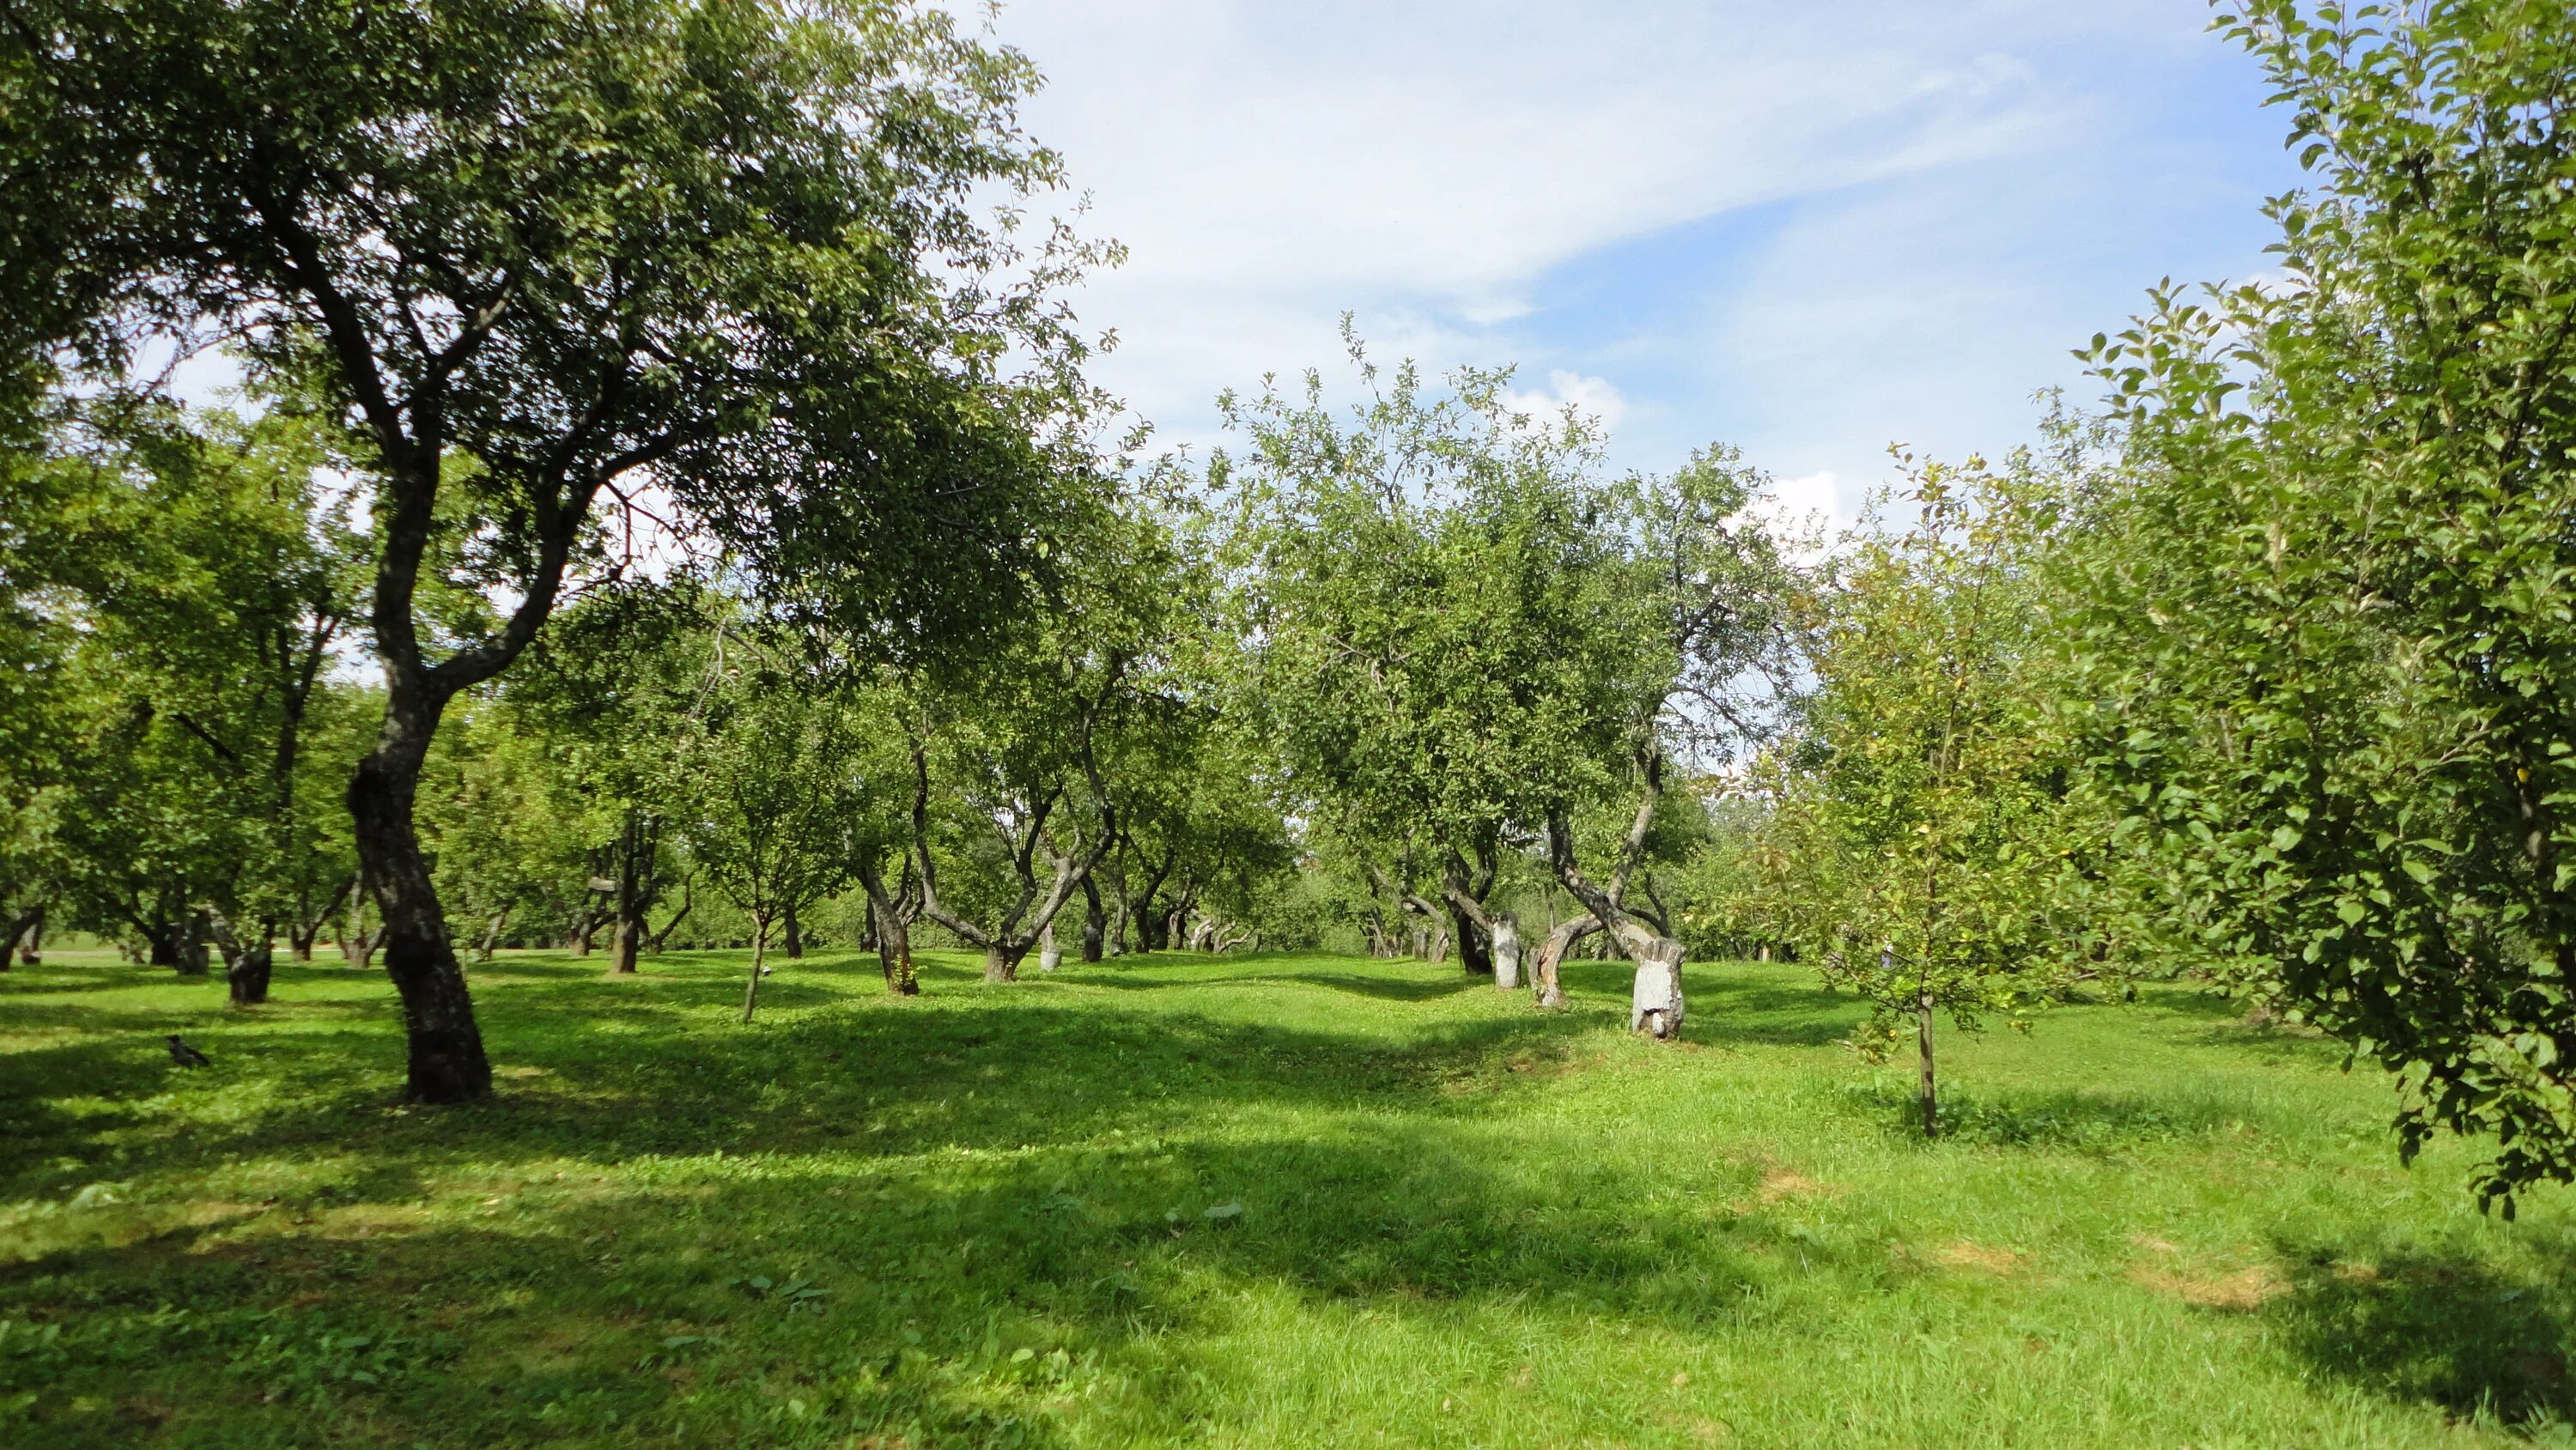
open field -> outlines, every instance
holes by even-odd
[[[383,977],[336,966],[283,969],[272,1006],[227,1012],[222,987],[76,953],[0,977],[0,1432],[8,1446],[369,1444],[2048,1446],[2357,1446],[2564,1443],[2576,1291],[2576,1198],[2544,1190],[2512,1225],[2479,1216],[2461,1187],[2468,1153],[2445,1143],[2410,1171],[2394,1162],[2384,1079],[2342,1073],[2329,1043],[2240,1025],[2230,1005],[2184,987],[2044,1018],[2035,1037],[1949,1038],[1956,1135],[1934,1146],[1910,1138],[1908,1083],[1835,1045],[1859,1013],[1795,967],[1694,966],[1690,1044],[1675,1050],[1622,1036],[1623,969],[1574,967],[1575,1013],[1552,1019],[1440,967],[1321,956],[1150,959],[987,988],[960,957],[933,958],[921,999],[885,999],[871,959],[837,953],[780,965],[754,1026],[738,1024],[742,953],[667,956],[626,982],[566,956],[510,956],[474,974],[503,1094],[469,1109],[396,1107],[403,1044]],[[177,1029],[213,1054],[211,1070],[174,1069],[158,1038]]]

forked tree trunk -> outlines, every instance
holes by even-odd
[[[1025,954],[1026,947],[1011,948],[1006,944],[998,943],[987,948],[984,963],[983,980],[989,983],[1004,983],[1016,981],[1018,967]]]
[[[920,990],[909,944],[908,925],[898,916],[872,903],[870,911],[877,924],[878,948],[888,991],[905,996],[918,995]]]
[[[397,681],[389,696],[384,724],[376,747],[359,764],[348,792],[355,837],[366,878],[381,915],[385,966],[402,1001],[408,1038],[407,1098],[421,1102],[452,1104],[489,1095],[492,1077],[464,978],[413,824],[413,810],[420,768],[443,702],[428,699],[419,686]]]
[[[879,861],[864,857],[857,871],[869,903],[868,912],[888,991],[903,996],[918,995],[920,989],[910,950],[908,921],[885,889]]]

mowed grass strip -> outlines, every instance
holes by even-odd
[[[2471,1446],[2548,1442],[2576,1410],[2568,1369],[2576,1219],[2565,1191],[2536,1194],[2511,1225],[2475,1212],[2458,1143],[2402,1169],[2387,1134],[2391,1086],[2312,1036],[2243,1026],[2230,1005],[2184,986],[2047,1016],[2034,1036],[1945,1037],[1952,1137],[1920,1142],[1904,1072],[1863,1066],[1838,1044],[1860,1013],[1794,966],[1692,966],[1690,1042],[1665,1048],[1624,1036],[1625,970],[1571,968],[1575,1012],[1552,1018],[1443,967],[1316,955],[1130,959],[993,988],[966,957],[932,955],[920,999],[886,998],[872,958],[839,952],[778,964],[752,1026],[737,1023],[745,953],[651,958],[640,978],[603,980],[598,959],[506,954],[473,976],[502,1091],[467,1110],[401,1107],[397,1009],[383,976],[335,965],[283,969],[272,1006],[228,1011],[221,985],[73,953],[0,978],[0,1444],[68,1445],[1651,1446]],[[178,1030],[214,1057],[208,1070],[173,1067],[159,1037]]]

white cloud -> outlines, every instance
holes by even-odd
[[[2028,147],[2069,123],[2069,104],[2028,64],[1989,43],[2009,26],[1960,24],[1982,11],[2025,22],[2048,9],[2035,3],[1776,7],[1662,2],[1608,7],[1479,3],[1262,5],[1245,0],[1024,0],[1001,11],[997,34],[1028,51],[1052,79],[1027,110],[1031,131],[1066,153],[1076,185],[1093,193],[1097,228],[1129,244],[1129,266],[1090,285],[1085,321],[1119,328],[1123,345],[1102,376],[1150,416],[1182,421],[1221,388],[1333,358],[1317,337],[1347,308],[1383,351],[1387,312],[1414,311],[1470,346],[1423,360],[1500,362],[1490,330],[1529,316],[1531,283],[1568,259],[1698,217],[1900,176]]]
[[[1505,390],[1502,401],[1512,410],[1530,415],[1535,422],[1561,416],[1567,407],[1613,432],[1627,416],[1629,406],[1617,388],[1601,377],[1582,375],[1569,370],[1551,370],[1546,389]]]

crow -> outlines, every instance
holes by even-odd
[[[187,1044],[176,1034],[168,1034],[166,1039],[171,1060],[178,1066],[192,1068],[210,1066],[211,1059],[198,1049]]]

